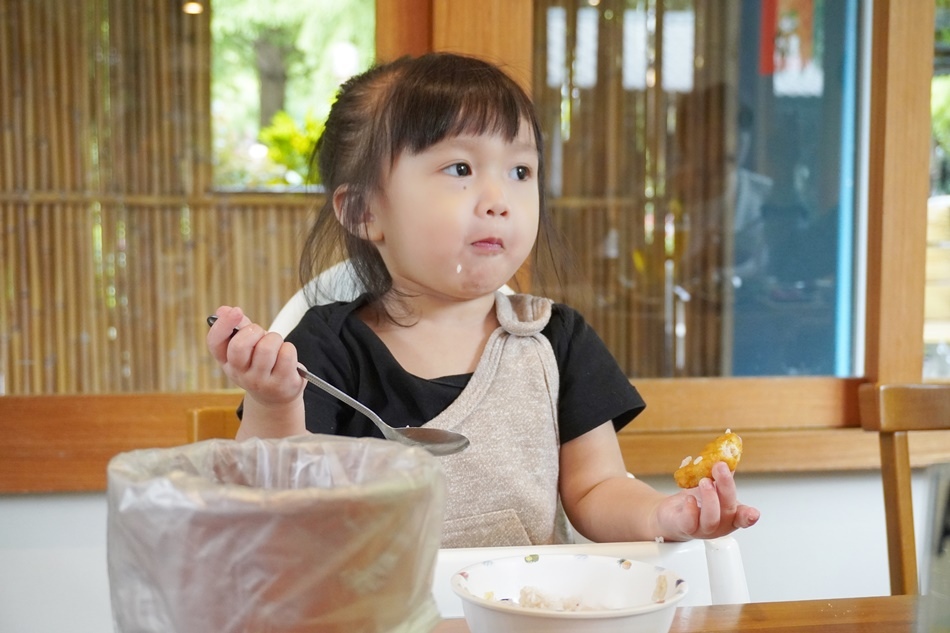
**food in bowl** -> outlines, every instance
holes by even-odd
[[[686,595],[688,585],[676,573],[656,565],[612,556],[579,554],[533,554],[489,560],[463,568],[452,577],[452,588],[461,599],[465,618],[472,633],[523,633],[528,630],[549,633],[604,633],[618,631],[642,633],[666,633],[671,626],[676,604]]]
[[[538,608],[559,611],[587,611],[597,609],[594,605],[586,604],[580,599],[576,597],[563,597],[551,595],[544,592],[533,586],[526,586],[521,589],[517,603],[519,606],[527,608]]]
[[[714,464],[723,461],[734,473],[742,454],[742,440],[740,436],[728,429],[725,433],[706,445],[697,457],[689,456],[685,457],[680,466],[674,473],[674,478],[678,486],[682,488],[693,488],[698,486],[701,479],[710,477]]]

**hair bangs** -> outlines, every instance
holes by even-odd
[[[444,71],[438,68],[422,69],[417,73],[410,73],[391,95],[391,107],[387,108],[393,119],[389,126],[391,133],[391,161],[403,151],[418,153],[445,139],[463,135],[497,134],[509,142],[517,138],[523,123],[528,123],[532,133],[538,127],[533,107],[513,81],[498,71],[488,72],[477,61],[471,67]]]

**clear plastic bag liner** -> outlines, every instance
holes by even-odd
[[[265,632],[413,633],[431,631],[440,620],[430,589],[441,532],[446,487],[438,461],[426,451],[383,440],[310,435],[280,440],[211,440],[174,448],[140,450],[116,455],[108,465],[108,563],[114,625],[118,633]]]

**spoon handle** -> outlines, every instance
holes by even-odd
[[[357,400],[311,372],[303,365],[298,363],[297,368],[298,374],[313,385],[319,388],[334,397],[347,404],[367,417],[380,429],[387,438],[393,439],[392,427],[384,422],[375,412]]]
[[[371,420],[387,439],[395,440],[414,445],[418,443],[400,434],[387,424],[372,410],[357,400],[311,372],[302,364],[298,362],[297,367],[298,374],[310,383],[355,409]],[[207,323],[210,327],[215,323],[218,317],[214,315],[207,317]],[[238,332],[238,328],[234,328],[231,334],[231,338]]]

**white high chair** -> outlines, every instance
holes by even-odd
[[[513,555],[541,554],[547,552],[609,555],[652,563],[673,570],[686,580],[689,588],[681,604],[687,606],[748,603],[750,598],[739,545],[732,536],[709,540],[697,540],[680,543],[639,542],[625,543],[604,543],[578,542],[573,544],[521,547],[440,549],[433,577],[433,592],[440,614],[444,617],[463,617],[461,601],[452,591],[450,581],[453,574],[466,566],[490,559]],[[286,337],[309,308],[308,290],[315,289],[318,303],[353,300],[360,294],[360,286],[348,261],[344,261],[326,270],[295,294],[279,312],[269,329]],[[514,291],[506,285],[500,290],[510,295]]]
[[[347,259],[322,272],[305,286],[296,292],[293,296],[280,310],[274,319],[269,330],[280,334],[285,337],[297,324],[309,308],[308,295],[314,295],[312,291],[316,290],[317,305],[321,305],[338,301],[350,301],[356,298],[360,292],[359,285],[352,267]]]
[[[359,296],[361,289],[349,260],[345,260],[322,272],[304,287],[297,291],[294,295],[281,309],[270,326],[269,330],[286,336],[296,325],[310,306],[307,298],[315,289],[317,302],[320,305],[337,301],[351,301]],[[507,294],[513,294],[513,290],[505,284],[500,290]]]

